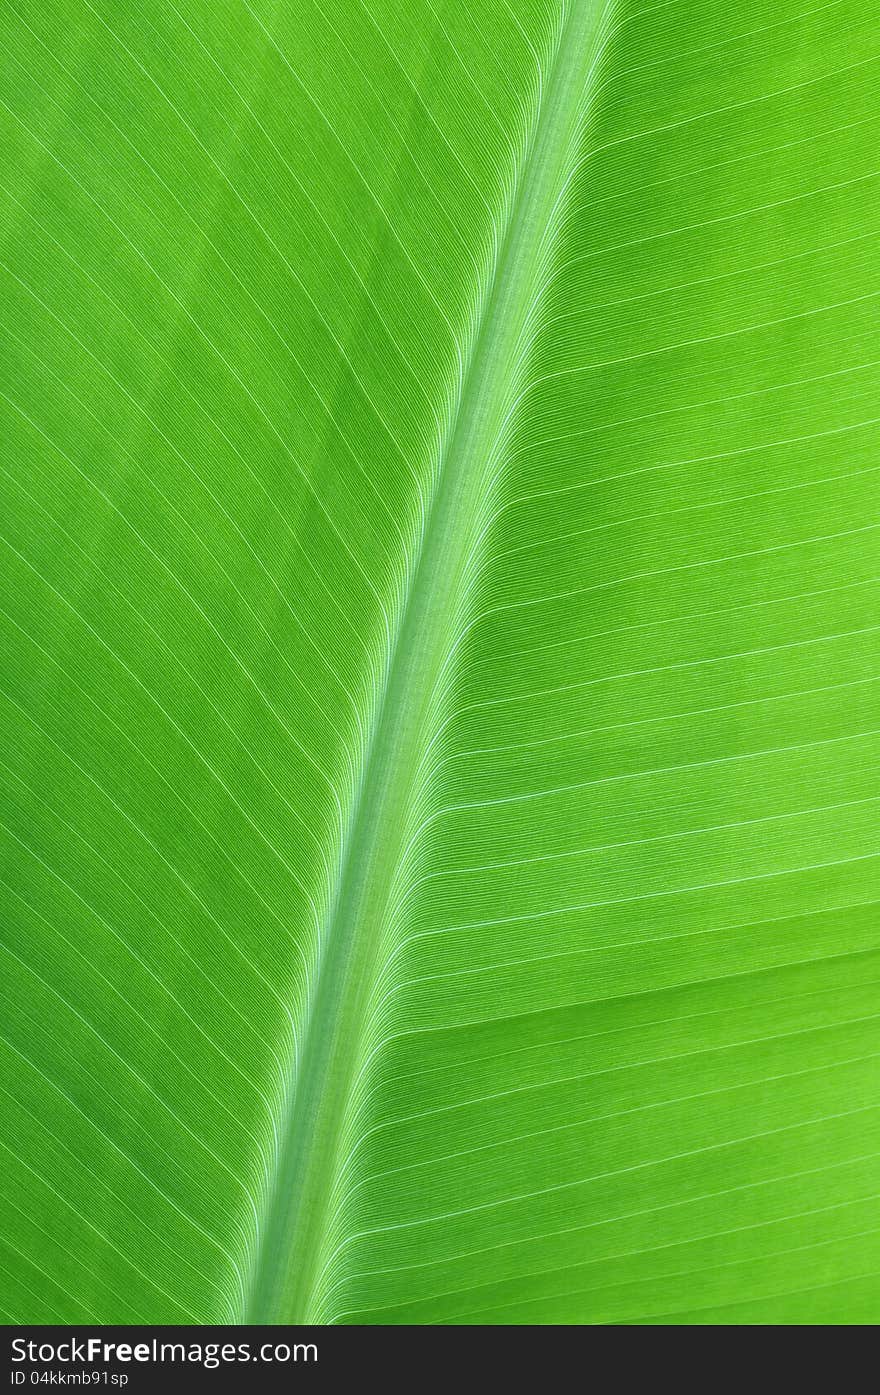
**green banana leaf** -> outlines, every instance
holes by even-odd
[[[871,0],[477,0],[3,0],[0,4],[0,591],[2,1036],[0,1314],[6,1322],[853,1323],[880,1320],[880,456],[880,19]]]

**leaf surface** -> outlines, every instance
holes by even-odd
[[[864,1322],[880,1318],[878,503],[878,23],[865,0],[744,11],[715,1],[571,0],[556,4],[157,0],[149,6],[4,0],[0,33],[0,419],[0,611],[3,1176],[0,1309],[13,1322]]]

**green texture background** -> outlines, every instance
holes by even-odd
[[[0,0],[0,927],[2,951],[0,1312],[7,1322],[863,1322],[880,1320],[880,780],[880,471],[879,22],[871,0],[733,5],[712,0],[363,0]]]

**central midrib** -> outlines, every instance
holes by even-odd
[[[427,520],[420,555],[401,617],[383,700],[379,708],[337,886],[295,1094],[264,1224],[249,1307],[243,1320],[256,1323],[315,1321],[316,1288],[321,1273],[339,1145],[360,1052],[364,1024],[377,971],[376,954],[392,882],[403,848],[408,813],[433,695],[448,655],[449,620],[461,595],[463,575],[478,543],[486,487],[485,466],[505,426],[528,318],[540,289],[550,232],[566,182],[606,0],[572,0],[563,23],[502,242],[496,272],[485,302]]]

